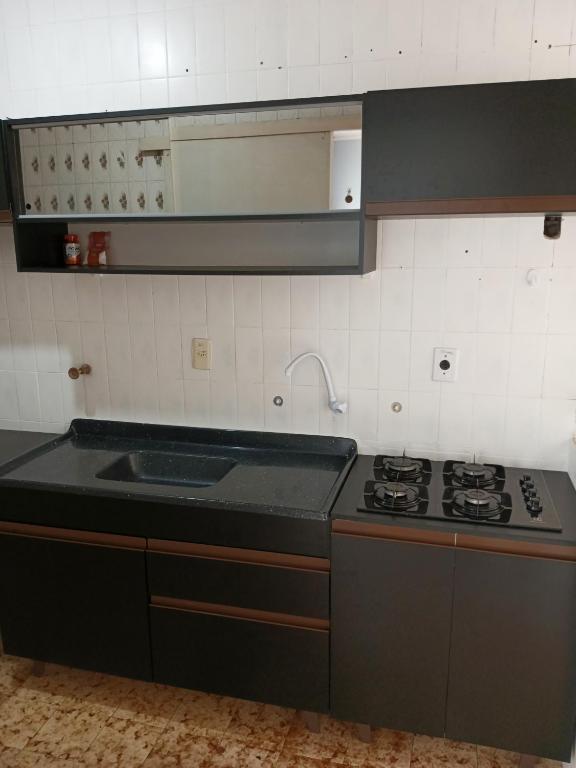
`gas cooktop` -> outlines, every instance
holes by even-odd
[[[562,527],[541,471],[510,468],[488,463],[457,461],[433,462],[426,459],[406,456],[375,456],[372,477],[365,482],[363,498],[358,507],[359,511],[397,516],[551,531],[561,531]]]

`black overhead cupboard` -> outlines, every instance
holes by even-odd
[[[576,211],[576,79],[553,80],[377,91],[352,96],[8,120],[5,127],[18,268],[23,271],[64,271],[60,246],[66,232],[78,233],[84,243],[90,230],[98,228],[113,231],[108,273],[163,273],[360,274],[376,268],[376,224],[379,217],[529,213],[544,214]]]
[[[363,176],[365,213],[369,216],[389,216],[450,214],[562,213],[576,210],[576,154],[573,137],[576,129],[576,79],[553,80],[423,88],[370,92],[363,100]]]

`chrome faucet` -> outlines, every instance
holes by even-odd
[[[316,358],[321,367],[324,377],[328,393],[329,400],[328,404],[330,409],[337,414],[341,414],[346,413],[348,406],[346,402],[342,402],[337,400],[331,375],[326,363],[322,357],[318,354],[313,352],[306,352],[299,355],[285,368],[285,374],[290,377],[296,365],[305,359],[311,357]]]

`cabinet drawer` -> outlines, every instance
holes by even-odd
[[[171,542],[151,541],[148,556],[149,588],[153,597],[166,597],[220,605],[225,605],[324,620],[329,619],[329,561],[323,559],[229,548]]]
[[[151,619],[154,677],[157,682],[306,710],[324,712],[328,710],[329,686],[329,631],[302,628],[187,610],[151,606]]]

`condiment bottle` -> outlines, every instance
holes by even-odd
[[[80,240],[78,235],[69,233],[64,236],[64,254],[66,266],[80,266],[82,262],[81,257]]]
[[[107,265],[110,239],[110,232],[104,231],[96,231],[89,234],[89,246],[87,264],[91,267],[101,267]]]

